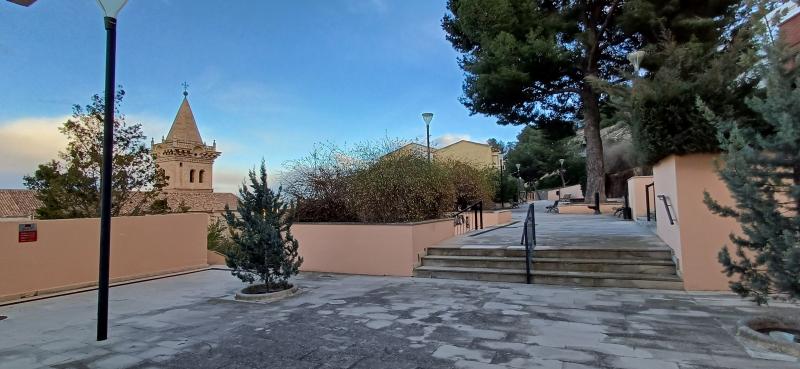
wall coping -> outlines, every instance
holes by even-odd
[[[411,226],[427,224],[441,222],[449,221],[453,221],[453,218],[442,218],[438,219],[428,220],[416,222],[396,223],[376,223],[368,222],[370,223],[362,222],[296,222],[292,225],[339,225],[362,226]]]
[[[653,178],[653,176],[651,175],[641,175],[639,176],[633,176],[629,178],[628,179],[629,182],[631,179],[640,178]]]

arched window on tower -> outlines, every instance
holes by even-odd
[[[199,183],[203,183],[204,181],[204,170],[200,170],[199,173],[199,178],[198,176]]]
[[[194,183],[194,179],[195,171],[194,169],[191,169],[189,173],[189,181],[190,183]]]

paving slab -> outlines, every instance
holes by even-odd
[[[600,369],[650,368],[683,369],[691,368],[778,369],[800,367],[800,362],[784,355],[772,355],[743,345],[735,335],[735,321],[760,313],[800,314],[798,305],[782,304],[759,308],[733,295],[623,289],[600,289],[448,280],[313,274],[301,274],[294,282],[306,292],[285,300],[269,303],[236,302],[230,296],[243,285],[226,271],[214,270],[112,288],[111,292],[109,341],[94,341],[96,293],[88,292],[2,307],[0,313],[9,317],[0,322],[0,368],[363,368],[474,368],[507,369],[511,368]]]
[[[551,205],[553,201],[533,201],[535,209],[537,240],[538,246],[577,246],[603,248],[625,248],[644,249],[649,248],[664,249],[669,247],[649,229],[632,221],[625,221],[610,214],[593,215],[589,214],[568,214],[546,213],[545,206]],[[441,242],[437,247],[479,248],[505,248],[518,249],[523,230],[523,226],[527,213],[527,203],[516,209],[511,209],[512,223],[467,233]]]

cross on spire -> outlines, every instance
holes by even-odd
[[[188,95],[188,89],[189,85],[188,83],[184,81],[181,85],[184,89],[183,94],[186,98]]]

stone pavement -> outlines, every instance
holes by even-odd
[[[112,288],[110,340],[94,342],[95,293],[90,292],[1,307],[0,314],[9,318],[0,321],[0,368],[440,368],[539,368],[572,369],[605,368],[636,369],[752,368],[775,369],[800,367],[795,359],[746,349],[733,334],[736,320],[767,310],[780,314],[800,314],[800,307],[793,304],[760,309],[731,295],[706,295],[625,289],[594,289],[444,280],[334,275],[303,274],[295,281],[306,292],[283,301],[265,304],[232,301],[230,295],[243,285],[224,271],[214,270]]]
[[[585,214],[563,214],[545,213],[545,206],[552,205],[552,201],[535,201],[537,241],[538,246],[585,246],[608,247],[669,247],[647,228],[632,221],[624,221],[610,214],[593,215]],[[487,232],[475,231],[444,241],[436,247],[449,247],[502,245],[519,246],[523,225],[527,212],[527,205],[523,204],[518,209],[512,209],[512,224],[494,229]]]

